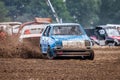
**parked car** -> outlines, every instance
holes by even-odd
[[[19,28],[22,23],[20,22],[1,22],[0,25],[0,27],[3,27],[3,29],[7,34],[12,36],[18,33]]]
[[[92,49],[92,45],[91,41],[87,35],[86,34],[84,30],[79,24],[75,23],[57,23],[53,24],[49,24],[44,30],[41,37],[40,42],[40,49],[43,56],[48,58],[49,59],[53,59],[58,56],[81,56],[87,59],[93,60],[94,58],[94,51]]]
[[[112,46],[116,46],[120,45],[120,34],[116,27],[107,25],[100,25],[96,27],[95,28],[93,32],[93,35],[91,36],[90,37],[92,41],[95,41],[93,42],[99,45],[103,45],[101,46],[107,45]]]

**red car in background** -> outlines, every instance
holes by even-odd
[[[94,44],[102,45],[102,46],[106,45],[113,46],[119,46],[120,44],[120,34],[117,28],[113,26],[105,25],[100,25],[98,26],[97,26],[93,29],[86,29],[85,28],[86,32]]]

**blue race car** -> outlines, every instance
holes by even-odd
[[[57,23],[53,24],[49,24],[44,30],[40,39],[40,48],[42,55],[43,55],[49,59],[53,59],[58,56],[80,56],[87,59],[92,60],[94,59],[94,51],[92,49],[92,43],[88,36],[86,34],[82,27],[78,24],[76,23]]]

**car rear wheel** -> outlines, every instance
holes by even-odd
[[[108,46],[116,46],[116,43],[108,43]]]
[[[94,51],[92,50],[91,49],[90,54],[88,57],[89,60],[94,60]]]
[[[55,57],[53,53],[51,51],[49,46],[48,45],[47,54],[47,58],[50,59],[54,59]]]

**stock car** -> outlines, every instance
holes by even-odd
[[[80,24],[76,23],[53,23],[55,24],[50,24],[46,27],[42,33],[40,41],[40,50],[43,56],[49,59],[54,59],[55,57],[62,56],[80,56],[85,59],[93,60],[94,58],[94,52],[92,48],[92,43],[88,36],[87,36],[85,32],[81,26]]]
[[[117,27],[110,25],[98,25],[100,26],[96,26],[93,30],[91,28],[92,32],[91,33],[93,34],[89,35],[90,31],[91,30],[86,30],[87,33],[91,40],[96,44],[103,46],[107,45],[110,46],[120,46],[120,34],[117,28]]]
[[[52,22],[51,18],[35,18],[34,21],[26,22],[21,25],[18,31],[17,35],[19,38],[19,40],[20,42],[28,44],[28,43],[33,44],[38,46],[40,37],[41,37],[42,32],[48,24]]]
[[[30,43],[28,42],[38,45],[39,43],[39,39],[41,36],[41,34],[43,30],[46,26],[48,24],[31,24],[33,25],[28,25],[24,26],[20,33],[19,40],[21,43]]]

